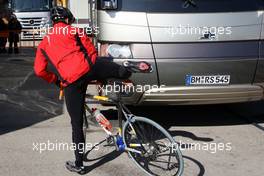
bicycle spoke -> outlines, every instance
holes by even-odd
[[[165,160],[163,162],[161,158],[160,160],[150,161],[153,162],[162,163],[167,164],[172,162]],[[176,162],[175,164],[177,164]]]
[[[162,167],[151,163],[148,164],[150,165],[157,168],[162,169],[160,170],[165,171],[167,170]]]
[[[142,152],[141,154],[129,151],[128,152],[132,158],[141,168],[147,172],[152,175],[159,176],[167,175],[171,176],[180,174],[182,171],[182,160],[178,159],[182,156],[178,149],[174,151],[172,147],[173,147],[175,143],[171,136],[168,135],[162,127],[154,123],[149,123],[148,121],[144,121],[144,118],[139,118],[143,121],[135,120],[131,125],[126,125],[123,132],[125,137],[125,144],[135,150]]]
[[[170,164],[171,159],[171,155],[170,155],[169,156],[169,161],[167,167],[168,169]],[[170,149],[170,154],[171,154],[171,150]]]

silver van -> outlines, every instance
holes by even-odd
[[[154,72],[150,74],[135,74],[133,80],[137,85],[153,85],[153,87],[141,93],[136,93],[129,99],[136,104],[144,103],[173,104],[200,104],[240,102],[261,100],[263,96],[264,76],[264,61],[263,40],[264,36],[263,21],[264,13],[262,0],[256,0],[246,1],[234,0],[228,1],[222,0],[105,0],[92,1],[78,0],[76,4],[77,11],[87,12],[79,9],[83,5],[88,6],[90,1],[90,12],[86,10],[92,20],[82,19],[78,21],[98,25],[100,33],[97,38],[99,53],[103,55],[112,55],[117,63],[126,60],[146,60],[154,66]],[[52,6],[52,0],[9,0],[11,6],[21,22],[24,28],[31,29],[35,26],[44,26],[50,23],[49,10]],[[23,33],[24,37],[30,37],[30,33]]]
[[[99,28],[98,44],[101,55],[110,55],[114,57],[116,62],[120,62],[124,60],[145,60],[151,63],[154,68],[154,72],[150,74],[135,74],[133,79],[136,84],[149,85],[159,85],[141,94],[135,94],[132,98],[136,104],[144,103],[150,104],[154,103],[175,105],[173,104],[203,104],[226,103],[241,102],[261,100],[263,97],[264,75],[264,44],[263,40],[264,36],[263,20],[264,14],[263,8],[264,2],[261,0],[242,1],[236,0],[227,1],[219,0],[106,0],[99,0],[97,6],[97,21]]]
[[[32,40],[33,38],[33,29],[39,29],[44,28],[51,25],[52,23],[50,19],[50,10],[53,6],[53,0],[9,0],[9,8],[12,9],[20,22],[22,26],[23,30],[21,37],[22,40]],[[38,33],[37,34],[35,30],[34,37],[34,39],[42,39],[43,36],[42,36],[40,32]]]

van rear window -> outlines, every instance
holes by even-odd
[[[152,13],[203,13],[224,12],[235,12],[252,11],[263,10],[264,0],[119,0],[118,10],[125,11],[149,12]]]

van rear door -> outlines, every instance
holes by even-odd
[[[242,1],[240,0],[194,0],[190,1],[174,0],[149,0],[147,7],[147,17],[154,53],[156,60],[159,79],[159,83],[168,86],[176,86],[191,85],[189,77],[194,79],[193,85],[200,85],[203,83],[210,83],[209,78],[212,84],[245,84],[252,83],[254,76],[259,55],[259,43],[261,32],[263,13],[263,1],[259,0]],[[208,77],[207,82],[201,81],[203,76]],[[217,82],[215,76],[219,75],[222,80]]]

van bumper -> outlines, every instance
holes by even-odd
[[[239,85],[221,86],[207,87],[203,86],[195,87],[167,87],[156,89],[152,89],[144,93],[139,100],[137,104],[150,104],[179,105],[183,105],[206,104],[215,104],[230,103],[245,102],[263,100],[263,91],[264,83],[262,84],[251,84]]]

